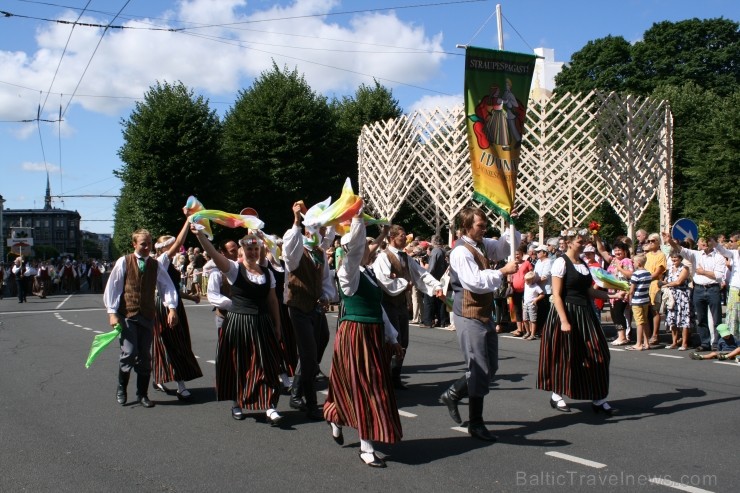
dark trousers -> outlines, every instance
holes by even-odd
[[[711,337],[708,325],[708,311],[711,311],[713,321],[716,326],[721,322],[720,288],[718,284],[713,284],[708,286],[698,285],[694,285],[693,303],[696,319],[696,324],[697,332],[700,338],[700,344],[705,347],[711,347]]]
[[[299,363],[296,369],[295,376],[302,376],[301,381],[302,392],[308,403],[316,403],[316,398],[313,382],[318,370],[320,362],[329,340],[329,330],[325,314],[319,311],[305,312],[299,309],[288,306],[288,312],[295,335],[299,358]]]
[[[384,302],[383,305],[389,320],[398,332],[398,342],[404,349],[408,348],[409,342],[409,316],[407,306],[404,304],[397,305],[389,302]],[[400,378],[401,371],[403,364],[403,356],[399,357],[393,356],[391,363],[392,376],[395,378]]]
[[[121,353],[119,360],[119,367],[121,371],[128,373],[133,369],[137,374],[150,376],[151,370],[151,350],[153,339],[153,320],[144,317],[139,314],[131,318],[127,318],[123,319],[122,330],[120,339]]]
[[[19,276],[19,277],[16,278],[17,292],[19,302],[25,302],[26,300],[26,287],[25,278]]]
[[[422,321],[423,325],[434,326],[435,318],[439,326],[444,327],[449,325],[449,315],[442,300],[441,300],[435,296],[430,296],[425,294],[423,300],[424,300],[422,314]]]

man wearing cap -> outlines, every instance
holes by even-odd
[[[155,315],[155,287],[159,292],[168,310],[167,322],[170,327],[176,326],[178,322],[176,310],[178,303],[177,291],[163,264],[149,256],[152,244],[151,234],[146,230],[141,228],[132,234],[132,245],[135,251],[118,259],[112,270],[103,295],[104,301],[109,317],[109,323],[113,327],[121,323],[121,353],[119,363],[117,402],[123,406],[127,400],[127,387],[132,368],[137,374],[137,400],[143,407],[150,408],[155,406],[148,398],[148,388],[151,370],[151,349],[153,338],[153,326]]]
[[[740,350],[738,347],[737,342],[730,330],[727,324],[718,324],[716,328],[717,332],[720,337],[717,346],[717,351],[711,352],[705,355],[702,355],[697,352],[691,353],[691,359],[698,360],[715,359],[724,360],[733,359],[738,356],[740,356]]]
[[[498,340],[492,315],[493,293],[507,275],[516,273],[518,266],[513,260],[497,271],[490,268],[493,262],[507,257],[511,249],[508,230],[499,240],[484,238],[488,224],[485,212],[478,208],[467,207],[460,212],[458,220],[465,234],[456,242],[450,256],[450,283],[454,292],[453,321],[466,365],[466,373],[451,386],[439,399],[447,406],[451,418],[460,425],[462,421],[457,405],[463,397],[469,397],[469,413],[468,432],[474,438],[492,442],[498,439],[485,427],[482,415],[484,396],[489,393],[489,387],[498,368]],[[515,246],[519,243],[520,234],[515,232]]]
[[[391,225],[388,236],[388,247],[383,251],[379,253],[373,265],[373,270],[384,293],[382,303],[391,323],[398,330],[398,340],[405,352],[409,344],[409,310],[406,293],[414,286],[423,293],[432,296],[443,297],[442,287],[440,282],[418,263],[412,260],[404,250],[407,240],[404,228],[399,225]],[[393,384],[396,389],[403,390],[407,388],[401,379],[403,356],[394,356],[391,363]]]

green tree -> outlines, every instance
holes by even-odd
[[[355,185],[357,183],[358,173],[357,167],[358,157],[358,150],[357,143],[363,127],[378,121],[384,121],[402,116],[403,112],[398,101],[394,98],[391,90],[386,88],[375,79],[373,87],[363,84],[358,88],[353,97],[344,97],[340,100],[333,100],[330,107],[337,114],[338,126],[338,136],[339,154],[344,162],[342,166],[351,171],[349,175]]]
[[[631,74],[631,64],[632,60],[631,46],[622,36],[608,36],[587,43],[582,49],[573,54],[572,61],[563,67],[561,71],[555,78],[557,93],[584,93],[596,89],[607,91],[624,91]]]
[[[732,93],[740,80],[740,38],[739,23],[723,18],[699,20],[695,18],[677,22],[667,21],[656,23],[644,33],[643,39],[632,47],[633,76],[627,85],[629,90],[636,94],[648,94],[661,85],[681,86],[689,81],[706,90],[711,90],[719,96],[726,96]]]
[[[194,195],[209,208],[216,208],[217,180],[214,180],[214,171],[220,169],[219,154],[221,127],[218,117],[202,96],[195,97],[192,91],[179,82],[174,84],[157,82],[145,95],[143,102],[138,102],[128,119],[122,121],[124,142],[118,153],[124,165],[113,173],[124,183],[115,208],[114,244],[117,251],[124,253],[131,250],[130,234],[137,229],[146,227],[155,237],[162,234],[178,234],[184,219],[181,209],[189,195]]]
[[[343,168],[337,154],[337,123],[335,114],[331,111],[325,97],[316,94],[297,71],[280,70],[274,62],[272,70],[263,72],[248,90],[240,91],[237,101],[224,117],[222,155],[225,163],[221,181],[226,185],[225,200],[230,210],[238,211],[247,206],[255,207],[269,232],[281,234],[292,222],[291,204],[302,199],[309,206],[331,195],[335,200],[339,195],[342,184],[350,169]]]

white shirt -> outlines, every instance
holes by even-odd
[[[731,260],[732,264],[730,272],[729,286],[735,288],[740,289],[740,250],[729,250],[718,243],[715,247],[716,251],[723,256]]]
[[[681,248],[680,252],[683,257],[691,261],[694,273],[699,268],[713,272],[715,277],[714,279],[701,275],[695,273],[693,276],[694,285],[701,285],[706,286],[720,283],[724,276],[726,268],[724,257],[716,249],[707,254],[703,251]]]
[[[223,276],[220,270],[214,268],[211,272],[208,278],[207,291],[207,298],[210,304],[222,310],[230,310],[232,305],[232,300],[221,293],[221,285]]]
[[[239,274],[239,263],[233,260],[227,259],[229,262],[229,270],[227,274],[227,281],[232,285],[236,282]],[[247,271],[246,273],[249,281],[259,285],[265,284],[268,280],[264,274],[255,275]],[[269,287],[274,290],[276,282],[272,272],[265,268],[269,277]]]
[[[545,293],[549,295],[552,294],[552,287],[551,270],[553,261],[549,257],[544,260],[538,260],[534,267],[534,271],[538,278],[543,280],[538,283],[544,290]]]
[[[561,256],[556,259],[553,263],[551,271],[552,276],[562,278],[565,276],[566,266],[565,259]],[[585,263],[575,264],[574,262],[574,266],[579,273],[585,275],[590,273],[589,267]]]
[[[373,269],[377,279],[383,291],[392,296],[397,296],[404,292],[407,288],[409,282],[401,277],[391,278],[391,264],[386,251],[379,253],[373,265]],[[418,262],[409,260],[408,267],[412,283],[416,286],[418,290],[430,296],[434,296],[436,292],[442,289],[441,283],[436,279],[423,267]],[[386,249],[395,254],[402,266],[404,266],[404,261],[399,250],[389,245]],[[411,257],[406,256],[407,260]]]
[[[103,295],[103,301],[109,314],[117,313],[124,288],[124,281],[126,264],[124,255],[117,260],[112,270]],[[178,299],[177,291],[172,282],[165,268],[162,263],[157,261],[158,270],[156,282],[158,291],[163,297],[163,302],[166,307],[173,309],[177,309]],[[137,259],[142,257],[136,256]]]
[[[525,282],[523,300],[523,304],[531,304],[539,295],[544,293],[544,292],[541,286],[535,283],[529,284]]]
[[[450,256],[450,267],[456,274],[463,288],[474,293],[488,293],[499,287],[503,278],[499,270],[488,269],[480,270],[472,253],[462,245],[452,249]],[[506,258],[510,252],[509,233],[507,230],[501,240],[483,238],[483,245],[486,257],[492,261]],[[476,248],[476,242],[464,235],[461,240]],[[518,245],[521,236],[519,232],[515,232],[515,241]]]
[[[283,238],[283,242],[282,251],[285,262],[285,268],[287,272],[294,272],[298,267],[302,258],[304,249],[311,250],[303,246],[303,234],[301,228],[294,224],[293,227],[286,232]],[[324,254],[324,265],[322,269],[322,297],[329,301],[335,301],[337,297],[336,287],[326,259],[326,254]],[[286,291],[287,293],[287,279],[285,280]]]
[[[366,228],[363,220],[357,218],[353,218],[348,234],[349,238],[349,243],[344,244],[345,255],[342,264],[337,273],[338,282],[341,290],[346,296],[350,296],[354,295],[359,287],[360,277],[364,275],[374,286],[378,285],[369,275],[365,273],[365,268],[360,266],[365,251],[366,243]],[[384,309],[381,307],[384,326],[385,339],[393,344],[397,343],[397,331],[390,321]]]

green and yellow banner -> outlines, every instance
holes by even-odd
[[[519,155],[523,136],[527,102],[536,59],[533,55],[471,47],[466,48],[465,82],[465,102],[466,120],[471,160],[475,198],[494,208],[508,220],[514,206],[517,172],[520,161]]]

